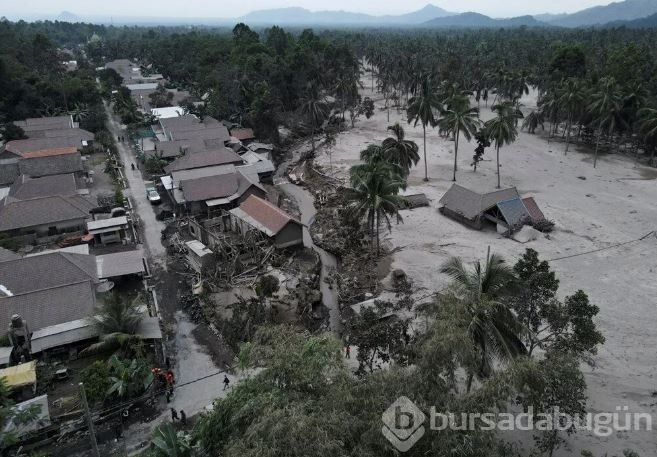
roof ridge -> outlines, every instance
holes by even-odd
[[[68,283],[60,284],[40,289],[36,289],[19,293],[13,293],[9,296],[0,296],[0,300],[8,298],[17,297],[23,296],[35,293],[44,292],[50,290],[79,285],[85,283],[89,283],[90,285],[94,285],[92,279],[84,279],[82,280]],[[2,263],[8,263],[7,261]],[[21,259],[15,259],[18,260],[23,260]]]

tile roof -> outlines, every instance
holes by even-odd
[[[220,149],[193,153],[188,153],[180,157],[164,168],[165,172],[169,173],[182,170],[229,164],[233,164],[238,165],[243,163],[242,158],[230,149],[224,147]]]
[[[269,236],[273,236],[280,232],[288,223],[292,222],[300,224],[298,221],[281,209],[269,202],[252,194],[237,208],[230,212],[241,218],[246,215],[253,221],[257,222],[257,226],[248,220],[246,222],[265,232]]]
[[[67,128],[61,129],[40,130],[28,133],[28,139],[46,138],[50,138],[71,137],[78,138],[82,141],[91,141],[95,138],[94,134],[90,132],[83,129],[77,128]]]
[[[515,187],[486,193],[479,193],[454,183],[440,200],[440,203],[450,210],[463,216],[468,219],[473,219],[494,206],[499,202],[519,197],[519,195]]]
[[[230,131],[230,135],[235,138],[239,140],[247,140],[255,138],[254,134],[253,129],[249,128],[238,128],[236,129],[231,129]]]
[[[201,178],[209,176],[214,176],[231,173],[235,173],[236,169],[234,165],[227,164],[229,165],[220,165],[208,167],[176,171],[171,172],[171,178],[172,178],[174,187],[176,187],[183,181]]]
[[[22,294],[18,294],[8,297],[0,297],[0,328],[6,329],[9,325],[12,314],[20,314],[27,322],[31,330],[35,331],[41,328],[81,319],[91,315],[94,310],[96,301],[95,294],[95,287],[92,281],[86,280],[77,283],[57,286],[51,288]],[[38,282],[34,276],[33,281]]]
[[[41,197],[58,195],[65,196],[72,196],[77,194],[77,184],[74,174],[64,174],[48,176],[37,178],[31,178],[26,175],[21,175],[10,188],[9,195],[17,200],[24,200]]]
[[[23,156],[27,153],[46,150],[70,148],[81,148],[83,139],[79,136],[70,136],[47,138],[31,138],[20,140],[14,140],[9,142],[5,145],[5,149],[9,152]]]
[[[23,294],[65,285],[75,284],[86,281],[98,282],[95,256],[56,251],[51,253],[27,257],[0,262],[0,284],[14,295]]]
[[[33,227],[45,224],[78,219],[85,219],[90,217],[90,212],[95,205],[81,197],[51,196],[13,202],[11,197],[6,197],[0,207],[0,231],[6,231]]]
[[[0,247],[0,262],[3,262],[11,260],[16,260],[21,258],[22,257],[18,254],[10,250]]]
[[[34,157],[22,159],[18,164],[20,173],[35,177],[81,172],[84,168],[81,155],[78,151],[72,154],[54,155],[43,157]]]
[[[56,148],[36,150],[30,152],[22,153],[21,156],[26,159],[35,158],[50,157],[64,155],[74,154],[79,151],[77,147],[63,147],[61,148]]]
[[[22,128],[24,132],[28,133],[32,131],[37,131],[51,129],[64,129],[73,127],[73,121],[71,115],[63,115],[65,116],[60,116],[36,118],[29,118],[22,121],[15,121],[14,124]]]
[[[179,187],[182,191],[185,201],[188,202],[202,201],[230,196],[238,192],[238,178],[236,173],[218,175],[210,176],[180,182]]]

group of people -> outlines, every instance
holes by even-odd
[[[125,137],[123,136],[118,136],[117,138],[119,142],[123,142],[121,143],[125,142]]]
[[[174,422],[179,419],[182,425],[186,425],[187,419],[186,413],[181,408],[179,416],[178,413],[173,407],[171,409],[170,407],[172,421]]]

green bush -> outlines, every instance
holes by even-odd
[[[81,380],[84,384],[86,395],[90,404],[104,401],[107,392],[111,386],[110,375],[110,369],[107,362],[99,360],[82,370],[81,375]]]

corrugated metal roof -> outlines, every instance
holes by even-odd
[[[499,202],[496,204],[508,226],[511,227],[521,223],[530,217],[520,197]]]
[[[82,318],[42,328],[33,333],[31,344],[32,347],[31,352],[34,354],[53,348],[75,343],[94,338],[98,336],[98,332],[90,320],[86,318]]]
[[[544,214],[539,207],[533,197],[527,197],[522,199],[523,202],[529,214],[534,221],[542,221],[546,219]]]
[[[140,274],[146,272],[144,261],[144,252],[141,250],[136,250],[132,251],[128,251],[96,256],[98,276],[101,279],[109,278],[133,274]]]
[[[251,195],[237,208],[230,211],[236,217],[243,220],[255,228],[263,232],[269,236],[273,236],[278,233],[290,222],[301,224],[283,210],[268,202],[256,196]]]
[[[120,216],[118,217],[89,221],[87,223],[87,227],[90,233],[93,231],[108,228],[114,228],[118,229],[128,224],[127,216]]]

